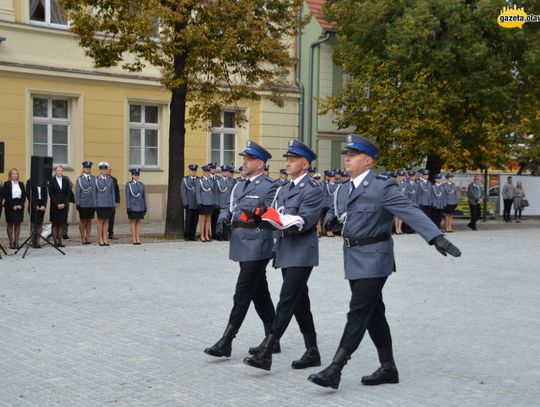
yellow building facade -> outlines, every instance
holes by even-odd
[[[30,177],[30,156],[35,155],[52,156],[55,164],[64,164],[66,174],[73,182],[80,173],[82,161],[108,162],[121,187],[130,179],[129,167],[142,167],[142,179],[147,187],[149,206],[147,221],[159,221],[164,220],[168,171],[168,129],[170,92],[159,83],[159,71],[151,66],[138,73],[130,73],[119,68],[97,69],[79,46],[76,36],[71,33],[54,0],[0,0],[0,141],[5,142],[5,174],[0,174],[0,181],[6,181],[9,168],[17,168],[23,181]],[[272,174],[276,174],[285,161],[281,156],[289,139],[297,136],[298,96],[291,72],[290,90],[286,93],[284,108],[275,107],[264,93],[258,101],[241,101],[238,105],[248,118],[247,124],[239,128],[234,123],[234,108],[223,106],[222,125],[208,130],[188,130],[186,136],[185,162],[203,165],[210,161],[241,166],[241,159],[238,155],[249,138],[265,145],[275,158],[269,162]],[[124,209],[118,212],[119,222],[126,219]],[[77,219],[76,211],[72,211],[72,221]]]

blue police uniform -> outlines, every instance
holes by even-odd
[[[431,188],[431,218],[435,225],[440,229],[440,225],[443,215],[445,206],[446,206],[444,190],[444,186],[440,183],[435,182]],[[442,176],[439,174],[435,175],[435,180],[441,180]]]
[[[337,200],[343,202],[337,207],[344,210],[343,245],[345,278],[349,280],[352,295],[346,325],[338,349],[331,365],[319,373],[310,375],[308,379],[316,384],[326,387],[338,388],[342,370],[350,355],[357,349],[367,329],[378,351],[382,367],[373,374],[362,379],[363,384],[398,383],[398,375],[393,358],[390,330],[385,317],[385,308],[382,298],[382,290],[387,278],[395,269],[394,251],[391,233],[394,217],[402,219],[412,227],[428,242],[434,242],[439,251],[439,238],[444,239],[441,232],[421,210],[402,194],[396,182],[387,176],[377,175],[369,169],[341,187],[338,192]],[[366,154],[374,158],[379,150],[376,145],[364,137],[354,134],[348,136],[343,154]]]
[[[281,288],[279,302],[276,309],[276,315],[269,334],[266,338],[262,350],[252,357],[244,359],[244,364],[266,370],[270,370],[272,361],[272,349],[275,343],[282,337],[294,314],[303,335],[306,351],[302,357],[292,363],[292,367],[298,369],[320,365],[320,357],[317,346],[316,335],[311,309],[307,283],[313,267],[318,265],[319,258],[318,247],[318,239],[316,226],[323,206],[323,193],[317,184],[309,178],[306,173],[277,190],[272,206],[283,214],[300,216],[304,222],[301,230],[296,226],[280,231],[275,248],[275,267],[282,268],[283,283]],[[316,154],[307,146],[298,140],[291,140],[288,145],[288,150],[283,157],[301,157],[310,162],[316,159]]]
[[[458,202],[457,193],[457,188],[456,184],[451,181],[450,178],[453,178],[454,175],[450,173],[446,175],[447,182],[443,185],[444,189],[445,205],[446,203],[445,209],[445,213],[452,215],[455,214],[456,207]]]
[[[266,267],[272,257],[273,243],[273,230],[269,225],[259,219],[246,222],[241,218],[243,210],[253,211],[257,208],[264,208],[271,204],[278,185],[261,172],[242,182],[236,183],[230,193],[229,201],[221,210],[217,225],[218,230],[225,225],[231,225],[231,232],[229,248],[229,259],[239,262],[240,268],[233,299],[233,307],[229,316],[228,324],[222,338],[214,345],[205,349],[205,353],[217,357],[229,357],[231,353],[232,341],[244,320],[251,302],[253,301],[256,311],[263,322],[265,334],[268,332],[275,316],[275,311],[268,288],[266,277]],[[271,158],[271,154],[261,146],[252,141],[248,141],[245,149],[240,155],[265,162]],[[279,352],[279,344],[275,344],[273,351]],[[257,352],[258,347],[249,350]]]
[[[431,216],[432,194],[432,184],[429,180],[421,178],[417,181],[417,203],[425,214],[429,217]],[[429,175],[429,170],[420,171],[421,175]]]
[[[114,183],[110,176],[103,176],[101,175],[94,178],[95,186],[94,190],[97,215],[98,219],[109,219],[112,215],[112,211],[116,204],[116,199]],[[108,169],[108,164],[106,163],[100,163],[99,169]]]
[[[75,186],[75,201],[77,210],[78,210],[80,219],[93,219],[96,206],[95,195],[94,188],[95,190],[95,177],[90,174],[83,174],[78,177]],[[83,168],[92,168],[93,163],[89,161],[84,161],[82,164]]]
[[[125,185],[126,207],[129,220],[134,220],[143,219],[146,213],[147,209],[147,205],[144,182],[132,180]],[[132,172],[133,175],[140,175],[140,169],[133,169]]]
[[[184,229],[184,239],[187,241],[195,241],[200,207],[199,203],[197,202],[196,189],[198,181],[198,177],[189,175],[183,177],[181,185],[181,198],[185,210]],[[199,168],[197,164],[191,164],[187,166],[190,170],[195,171]]]

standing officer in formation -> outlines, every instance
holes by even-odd
[[[431,218],[435,225],[440,229],[441,225],[441,221],[444,213],[444,209],[446,205],[445,200],[444,188],[442,184],[442,175],[437,173],[434,177],[434,184],[432,185],[431,210]]]
[[[215,208],[216,198],[215,187],[215,183],[210,174],[210,165],[202,166],[203,176],[198,179],[196,183],[196,190],[195,188],[197,204],[200,206],[200,240],[203,242],[210,242],[211,240],[210,236],[211,218]]]
[[[417,183],[417,203],[425,214],[429,217],[431,217],[432,191],[432,183],[428,180],[430,171],[426,169],[420,170],[421,177]]]
[[[275,181],[277,182],[280,187],[289,183],[287,172],[287,170],[283,168],[279,170],[279,178]]]
[[[115,190],[114,183],[108,171],[110,165],[106,162],[100,162],[99,165],[100,175],[94,178],[95,186],[94,192],[96,205],[97,218],[98,218],[97,224],[99,244],[101,246],[110,246],[108,239],[109,237],[108,230],[109,220],[113,215],[113,210],[117,202],[115,194]]]
[[[236,181],[239,182],[244,182],[246,179],[245,175],[244,168],[242,165],[238,170],[239,170],[239,177],[236,178]]]
[[[198,165],[194,164],[190,164],[188,167],[190,173],[183,178],[181,186],[181,197],[184,209],[185,209],[185,216],[184,239],[186,241],[196,241],[196,231],[198,222],[200,206],[197,201],[196,194],[196,185],[198,181],[197,174]]]
[[[213,194],[213,208],[210,219],[211,233],[211,237],[209,233],[207,242],[212,239],[216,239],[217,235],[216,226],[220,211],[219,206],[219,193],[216,182],[218,177],[216,173],[217,169],[217,163],[208,163],[209,172],[208,179],[211,185],[212,190]]]
[[[144,185],[140,180],[140,168],[134,168],[130,170],[132,177],[131,181],[126,184],[125,189],[126,205],[127,213],[130,224],[130,229],[132,237],[132,243],[136,246],[141,244],[140,236],[141,222],[145,215],[147,210],[147,205]]]
[[[406,175],[405,171],[401,170],[396,173],[396,181],[398,185],[401,194],[405,196],[407,196],[407,184],[405,180],[405,175]],[[402,231],[403,222],[401,218],[395,217],[394,223],[395,225],[395,233],[398,234],[403,234],[403,229]]]
[[[316,227],[323,205],[323,196],[321,188],[308,177],[307,170],[311,162],[316,159],[316,155],[308,146],[297,140],[291,140],[287,151],[284,155],[287,159],[286,169],[291,178],[291,182],[277,190],[274,200],[273,207],[284,214],[300,216],[304,223],[300,230],[296,225],[281,231],[275,249],[275,266],[282,269],[283,281],[274,321],[260,351],[253,356],[244,359],[244,364],[269,371],[272,363],[272,352],[275,345],[284,333],[294,314],[303,335],[306,349],[301,359],[293,362],[292,367],[298,370],[312,366],[319,366],[321,362],[317,344],[315,328],[311,311],[307,283],[313,267],[318,265],[319,260],[317,231]]]
[[[264,172],[265,176],[270,178],[269,174],[270,168],[269,164],[266,164],[264,167]]]
[[[30,216],[30,231],[33,236],[32,240],[30,243],[33,248],[41,248],[39,242],[42,231],[43,222],[48,199],[47,185],[34,185],[30,178],[26,185],[26,194],[28,201],[28,209]]]
[[[361,136],[353,134],[347,137],[347,143],[344,151],[346,169],[351,172],[352,180],[348,184],[344,184],[338,193],[338,201],[345,202],[346,216],[343,233],[344,239],[344,260],[345,276],[349,281],[352,295],[346,325],[336,353],[331,364],[321,372],[308,376],[311,382],[324,387],[338,388],[342,369],[358,347],[367,330],[377,349],[381,366],[373,374],[362,378],[363,385],[373,385],[399,382],[398,372],[393,359],[391,334],[385,315],[385,308],[382,298],[382,290],[387,278],[395,269],[391,232],[394,216],[399,217],[412,227],[428,242],[444,255],[460,256],[460,251],[447,240],[424,213],[401,193],[395,181],[381,175],[377,176],[371,169],[379,149],[373,142]]]
[[[444,177],[448,180],[444,185],[445,209],[445,226],[444,230],[448,233],[452,233],[453,231],[452,227],[453,219],[454,214],[457,207],[457,191],[456,186],[453,181],[454,176],[451,172]]]
[[[89,161],[82,162],[83,172],[77,179],[75,187],[75,197],[76,209],[78,210],[80,219],[79,228],[82,244],[86,245],[91,243],[91,237],[92,219],[93,219],[96,206],[95,196],[95,177],[91,174],[93,162]]]
[[[221,177],[216,177],[216,186],[218,194],[218,203],[220,211],[227,207],[229,203],[230,199],[230,195],[233,188],[237,181],[231,176],[231,168],[226,165],[221,165]],[[223,240],[228,241],[230,236],[230,229],[227,225],[223,227],[216,227],[216,238],[219,240]]]
[[[230,357],[233,339],[240,328],[252,301],[259,316],[263,323],[265,335],[269,334],[269,329],[275,317],[275,311],[268,288],[266,277],[266,268],[272,256],[273,242],[273,228],[268,224],[258,219],[252,219],[247,222],[241,220],[242,210],[248,210],[253,211],[257,208],[270,206],[278,185],[263,174],[266,161],[271,158],[271,154],[261,146],[252,141],[248,141],[245,149],[240,155],[244,156],[243,167],[247,180],[243,182],[236,183],[231,192],[228,204],[222,208],[218,222],[218,227],[222,227],[226,224],[230,224],[231,230],[229,258],[234,261],[239,262],[240,268],[233,299],[233,307],[230,314],[228,323],[222,338],[214,345],[203,351],[209,355],[217,357]],[[276,353],[280,352],[279,343],[275,342],[271,350]],[[259,351],[259,347],[250,350]]]

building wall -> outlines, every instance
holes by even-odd
[[[30,157],[33,152],[32,96],[60,96],[68,98],[70,103],[69,160],[65,173],[74,181],[80,173],[82,160],[91,160],[96,164],[101,161],[109,161],[122,189],[129,178],[129,103],[151,103],[159,106],[159,164],[154,168],[143,168],[142,179],[147,186],[149,205],[147,221],[164,220],[168,174],[168,132],[170,92],[159,83],[158,71],[151,66],[134,75],[119,68],[95,69],[78,44],[76,37],[65,29],[29,25],[27,0],[0,0],[0,35],[8,39],[0,44],[0,140],[6,143],[6,171],[13,167],[19,168],[22,181],[30,175]],[[259,101],[239,101],[237,107],[243,110],[248,118],[246,125],[237,129],[235,144],[235,163],[237,168],[243,163],[237,153],[242,151],[248,139],[256,140],[269,148],[275,158],[270,162],[272,174],[276,175],[283,160],[281,155],[289,139],[297,135],[298,94],[293,90],[285,96],[285,106],[281,109],[272,104],[265,93]],[[210,161],[210,130],[203,125],[195,129],[187,127],[185,153],[185,162],[203,165]],[[126,221],[125,209],[122,205],[118,213],[119,221]],[[0,173],[0,181],[4,181],[8,175]],[[223,106],[225,111],[236,106]],[[78,219],[74,212],[72,220]]]

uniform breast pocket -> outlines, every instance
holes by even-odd
[[[376,205],[372,204],[356,204],[353,208],[349,208],[348,212],[347,223],[351,224],[352,223],[356,224],[359,223],[366,223],[367,219],[373,217],[377,209]]]

